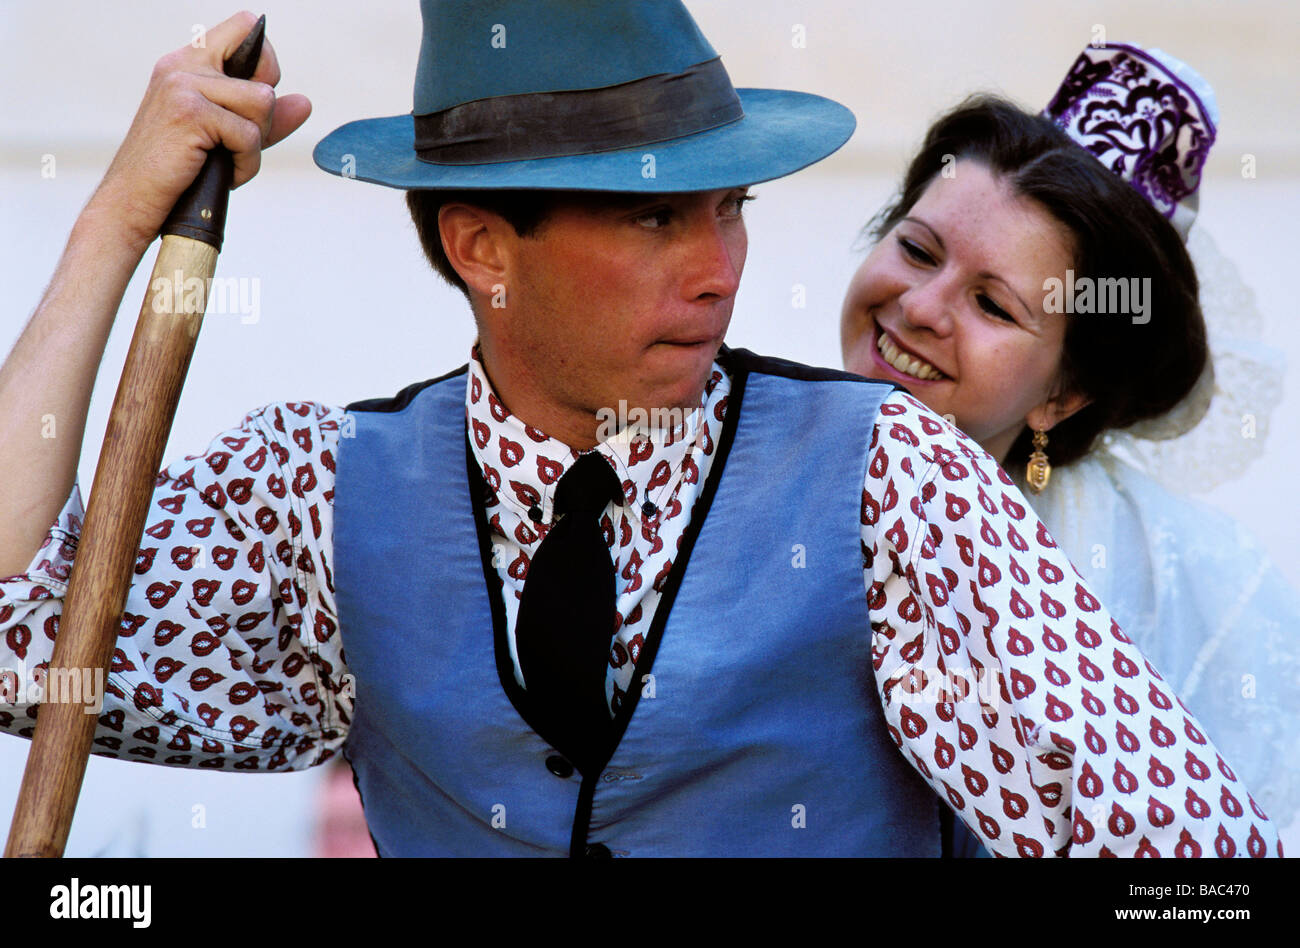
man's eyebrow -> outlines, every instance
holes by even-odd
[[[612,219],[637,211],[665,204],[667,194],[655,192],[604,192],[592,191],[576,193],[570,205],[581,212]]]
[[[1000,276],[990,271],[981,271],[978,275],[982,278],[991,280],[1001,283],[1020,302],[1030,320],[1039,318],[1010,283]],[[928,231],[936,242],[941,250],[946,250],[943,240],[934,228],[924,221],[914,217],[908,216],[901,220],[918,225]]]

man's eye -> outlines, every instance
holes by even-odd
[[[977,298],[979,305],[985,312],[998,318],[1008,321],[1014,321],[1012,316],[998,305],[988,296],[981,294]]]
[[[724,203],[723,208],[727,217],[743,217],[743,208],[746,203],[755,199],[754,195],[743,194],[728,200]]]
[[[658,208],[646,212],[635,218],[636,223],[648,229],[655,229],[667,226],[671,219],[671,211],[666,208]]]
[[[930,265],[934,264],[934,259],[924,250],[909,240],[900,237],[898,240],[899,245],[907,255],[918,262]]]

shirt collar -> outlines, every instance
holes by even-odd
[[[655,516],[673,495],[685,477],[694,480],[700,476],[696,459],[710,434],[702,419],[709,417],[721,418],[731,379],[715,360],[699,405],[688,414],[666,414],[656,418],[644,418],[644,412],[629,411],[625,403],[608,409],[608,417],[602,417],[611,434],[593,448],[610,462],[622,481],[627,513],[638,521],[643,515]],[[473,454],[489,486],[488,507],[500,504],[530,521],[548,523],[553,519],[552,506],[555,486],[581,453],[514,416],[498,398],[474,347],[467,372],[466,407]],[[642,509],[648,500],[654,509]]]

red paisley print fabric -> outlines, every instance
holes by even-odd
[[[860,509],[865,601],[872,621],[871,661],[890,736],[903,754],[995,856],[1280,856],[1277,833],[1196,719],[1095,599],[1006,474],[980,447],[903,392],[893,393],[875,420]],[[94,751],[105,756],[211,769],[267,771],[305,768],[333,757],[347,735],[355,694],[343,657],[332,578],[332,497],[339,437],[352,422],[340,408],[291,402],[268,405],[159,475],[99,719]],[[608,688],[612,710],[626,691],[662,586],[711,464],[731,382],[716,363],[700,406],[677,429],[608,439],[597,448],[623,479],[626,503],[606,508],[604,526],[620,585]],[[475,359],[467,378],[466,407],[474,454],[488,482],[494,565],[503,579],[510,642],[530,556],[550,525],[553,487],[578,454],[508,413]],[[82,500],[76,488],[27,571],[0,583],[0,729],[30,737],[39,705],[23,687],[50,656],[81,524]]]
[[[277,403],[250,413],[240,426],[216,437],[204,452],[177,460],[158,475],[105,691],[93,751],[104,756],[202,768],[262,771],[305,768],[333,757],[346,735],[353,700],[338,634],[331,570],[332,489],[342,411],[308,403]],[[27,687],[49,660],[84,513],[76,487],[26,574],[0,581],[0,670],[13,669],[18,701],[0,705],[0,728],[30,738],[38,709]]]
[[[906,394],[897,393],[883,404],[874,432],[862,506],[863,548],[873,632],[872,661],[891,736],[902,753],[996,856],[1281,856],[1276,831],[1188,709],[1097,601],[1006,473],[980,446]]]

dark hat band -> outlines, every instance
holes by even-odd
[[[676,139],[735,122],[745,114],[721,60],[717,57],[674,74],[660,74],[600,89],[506,95],[468,102],[438,112],[414,117],[416,156],[424,162],[451,165],[490,163],[597,153]]]

